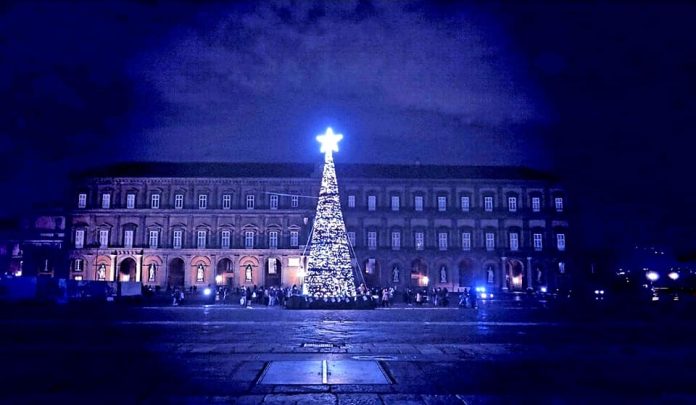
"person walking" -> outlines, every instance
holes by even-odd
[[[384,288],[382,291],[382,296],[381,300],[382,304],[382,307],[385,308],[389,306],[389,293],[388,289]]]

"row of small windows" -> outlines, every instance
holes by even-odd
[[[371,250],[376,250],[378,247],[378,231],[367,231],[365,235],[365,247]],[[450,249],[449,236],[449,232],[437,232],[437,248],[442,251]],[[484,232],[483,247],[490,251],[496,249],[496,232]],[[473,249],[472,236],[472,232],[466,231],[460,234],[460,247],[466,251]],[[520,234],[517,232],[508,232],[508,248],[512,251],[516,251],[520,250]],[[402,247],[402,233],[398,231],[392,231],[390,237],[390,246],[392,250],[400,250]],[[417,250],[425,250],[425,233],[417,231],[413,233],[413,247]],[[534,251],[542,251],[544,235],[536,232],[532,234],[532,247]],[[566,245],[565,233],[556,233],[556,249],[559,251],[565,251]],[[356,233],[352,231],[347,232],[350,243],[356,247]]]
[[[509,212],[517,212],[519,208],[518,196],[509,196],[507,199],[507,208]],[[398,211],[402,208],[400,195],[392,195],[390,198],[390,207],[391,211]],[[459,208],[464,212],[470,211],[472,207],[470,196],[461,196],[460,201]],[[492,212],[494,209],[494,196],[484,196],[483,201],[483,207],[485,212]],[[532,212],[541,212],[542,206],[540,196],[531,196],[531,208]],[[413,207],[414,211],[423,211],[424,207],[424,196],[416,195],[413,201]],[[447,196],[437,196],[437,210],[441,212],[447,211],[448,202],[447,201]],[[369,211],[377,211],[377,195],[367,195],[367,207]],[[556,212],[564,212],[564,201],[563,197],[554,197],[554,208]],[[347,198],[347,204],[348,208],[356,208],[356,195],[350,194]]]
[[[208,248],[209,232],[206,230],[198,230],[194,233],[195,243],[193,247],[200,249]],[[257,233],[254,231],[243,231],[243,247],[249,249],[255,248],[259,247]],[[160,242],[160,230],[149,230],[148,233],[147,247],[153,249],[161,247]],[[179,249],[184,247],[184,231],[178,229],[172,231],[172,242],[171,247],[175,249]],[[219,231],[220,239],[219,248],[228,249],[232,247],[232,232],[228,230]],[[108,248],[110,245],[110,231],[105,229],[100,229],[98,235],[98,244],[99,248]],[[127,229],[123,231],[123,247],[130,248],[134,247],[135,235],[135,230],[131,229]],[[85,247],[85,229],[76,229],[74,236],[74,244],[75,248],[80,249]],[[267,248],[279,248],[279,231],[271,231],[267,232],[268,240]],[[295,248],[299,247],[299,231],[293,230],[289,232],[289,248]]]
[[[103,209],[108,209],[112,207],[111,197],[111,193],[101,193],[101,203],[100,207]],[[149,208],[158,210],[161,206],[161,194],[152,194],[150,197],[150,204]],[[197,200],[197,209],[208,209],[208,194],[199,194]],[[223,194],[221,200],[221,209],[232,209],[232,194]],[[173,205],[173,209],[184,209],[184,194],[175,194]],[[126,197],[126,209],[132,209],[136,208],[136,194],[130,192]],[[279,209],[279,194],[271,194],[269,198],[269,209]],[[245,196],[245,209],[255,209],[255,195],[249,194]],[[78,208],[87,208],[87,193],[80,193],[78,196]],[[299,207],[299,196],[295,195],[290,197],[290,207],[295,208]]]

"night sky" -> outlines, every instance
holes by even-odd
[[[694,176],[696,89],[696,7],[681,2],[668,5],[587,3],[518,5],[481,3],[466,6],[423,2],[267,2],[198,4],[166,2],[23,2],[0,5],[0,187],[5,190],[0,207],[0,217],[20,216],[29,206],[62,199],[68,172],[111,162],[140,160],[185,161],[321,162],[314,137],[328,126],[345,135],[336,162],[464,164],[525,165],[558,173],[568,190],[576,243],[583,250],[644,243],[672,246],[679,252],[696,250],[696,197]]]

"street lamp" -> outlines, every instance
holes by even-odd
[[[671,280],[676,281],[678,278],[679,280],[679,273],[673,271],[669,273],[668,276]]]
[[[649,281],[653,282],[657,281],[660,277],[658,273],[654,271],[650,271],[646,273],[646,277]]]

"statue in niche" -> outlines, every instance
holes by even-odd
[[[148,272],[148,280],[149,282],[153,282],[155,281],[156,271],[156,267],[154,263],[153,263],[149,265]]]
[[[197,274],[196,281],[199,282],[203,282],[204,280],[204,266],[202,263],[198,265],[197,270]]]
[[[395,265],[392,270],[392,279],[393,283],[399,283],[400,281],[400,271],[398,267],[398,266]]]
[[[538,266],[536,267],[537,283],[541,283],[542,281],[543,274],[541,268]]]
[[[447,283],[447,271],[445,266],[441,266],[440,271],[440,283]]]
[[[106,277],[106,268],[105,264],[102,263],[98,268],[97,271],[97,280],[103,281]]]
[[[494,282],[494,272],[492,266],[489,265],[487,268],[487,283],[489,284],[493,284]]]
[[[248,264],[245,268],[245,281],[250,282],[252,281],[252,268],[251,264]]]

